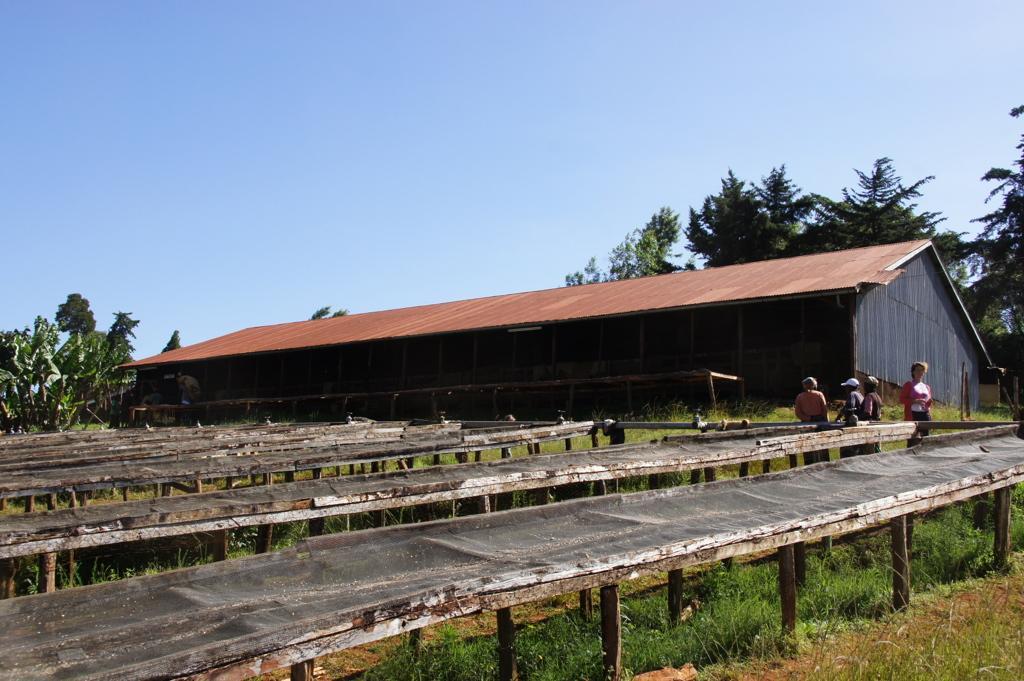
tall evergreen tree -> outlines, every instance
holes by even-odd
[[[174,330],[167,343],[161,352],[167,352],[173,350],[179,349],[181,346],[179,330]]]
[[[131,318],[132,313],[119,311],[114,314],[114,321],[107,333],[106,337],[107,341],[111,346],[123,344],[129,355],[134,351],[134,347],[130,339],[134,339],[135,335],[134,330],[140,322]]]
[[[813,253],[934,237],[936,226],[945,219],[935,212],[918,212],[915,200],[921,196],[920,188],[935,178],[929,175],[905,187],[896,172],[891,159],[884,157],[875,161],[869,174],[855,169],[858,180],[857,189],[843,188],[842,193],[843,199],[839,201],[816,195],[816,218],[796,244],[795,251],[803,253]]]
[[[762,209],[767,212],[769,221],[774,227],[770,232],[775,239],[785,239],[787,242],[800,232],[815,206],[814,197],[802,193],[801,189],[786,176],[786,166],[783,164],[777,168],[772,168],[768,175],[762,178],[760,184],[753,189],[762,205]]]
[[[998,183],[989,194],[988,201],[999,200],[999,205],[989,213],[975,220],[983,225],[983,229],[973,244],[972,267],[977,279],[971,289],[972,306],[976,317],[982,319],[982,326],[997,361],[1024,372],[1024,133],[1016,147],[1020,155],[1011,168],[993,167],[982,177],[982,181]],[[1010,115],[1016,118],[1024,115],[1024,105],[1011,110]]]
[[[66,301],[59,305],[55,316],[55,320],[59,330],[74,335],[85,335],[95,331],[96,324],[94,315],[90,307],[89,301],[79,293],[68,294]]]
[[[773,170],[760,186],[749,187],[730,170],[721,181],[721,192],[706,197],[699,211],[691,208],[689,222],[686,232],[689,250],[703,258],[707,266],[720,266],[774,258],[784,255],[800,226],[800,222],[809,210],[808,199],[799,195],[800,190],[785,175],[785,166]]]

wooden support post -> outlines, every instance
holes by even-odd
[[[534,505],[547,505],[549,498],[549,492],[548,488],[542,487],[534,490],[533,493],[534,501]]]
[[[749,462],[742,462],[739,467],[739,471],[738,473],[739,477],[747,477],[749,474]]]
[[[804,542],[798,542],[793,545],[794,561],[794,573],[797,586],[802,587],[806,581],[806,546]]]
[[[39,555],[39,578],[38,589],[39,593],[53,593],[56,589],[56,553],[50,552]]]
[[[710,371],[707,374],[707,384],[708,388],[711,407],[713,409],[717,409],[717,399],[715,393],[714,382],[713,377]]]
[[[607,681],[619,681],[622,677],[621,642],[621,617],[619,591],[618,584],[601,587],[600,596],[603,677]]]
[[[290,681],[314,681],[314,666],[315,660],[307,660],[290,666]]]
[[[515,627],[510,608],[502,608],[496,611],[497,623],[499,670],[499,681],[518,681],[518,672],[515,653]]]
[[[0,599],[13,598],[16,594],[16,576],[18,564],[18,559],[14,558],[8,558],[6,559],[0,559]]]
[[[973,524],[974,528],[979,530],[984,529],[986,521],[990,511],[988,499],[989,495],[986,493],[975,496],[973,504]]]
[[[704,482],[714,482],[716,479],[716,471],[714,467],[704,467]]]
[[[795,570],[794,550],[792,545],[787,545],[779,548],[778,553],[779,575],[779,586],[781,599],[782,619],[782,626],[785,633],[791,634],[795,631],[797,616],[797,588]]]
[[[212,533],[211,550],[212,557],[214,561],[221,561],[226,560],[228,553],[228,549],[230,537],[229,530],[223,529]]]
[[[599,447],[599,441],[598,432],[596,428],[590,433],[591,439],[591,448],[595,448]]]
[[[504,459],[512,457],[511,448],[506,447],[502,447],[504,448],[501,448],[501,458]]]
[[[994,563],[997,568],[1003,568],[1007,565],[1011,548],[1011,499],[1013,486],[997,489],[994,494],[994,524],[995,528],[994,547]]]
[[[441,455],[436,453],[433,457],[432,461],[432,465],[437,466],[441,465]]]
[[[286,471],[284,477],[285,483],[291,483],[295,482],[295,471]],[[196,484],[201,484],[198,480]]]
[[[129,499],[129,487],[126,486],[121,488],[122,501],[127,502]],[[54,497],[54,506],[51,510],[55,509],[56,500],[54,495],[49,495]]]
[[[893,608],[898,611],[906,608],[910,602],[910,566],[907,545],[907,516],[899,516],[890,521],[891,546],[893,578]]]
[[[266,553],[270,552],[272,548],[273,532],[273,524],[259,525],[258,530],[256,548],[256,553]],[[267,473],[263,475],[263,484],[269,486],[273,484],[273,473]]]
[[[491,511],[490,496],[488,495],[484,495],[478,498],[478,507],[479,513],[488,513]]]
[[[683,592],[683,571],[679,569],[668,571],[668,600],[669,626],[674,626],[680,623],[682,619],[684,597]]]
[[[77,566],[75,550],[73,549],[67,551],[67,562],[68,566],[67,573],[67,581],[69,586],[74,586],[81,583],[80,582],[77,577]]]
[[[30,495],[25,498],[25,505],[24,509],[26,513],[31,513],[35,511],[35,499],[34,495]]]
[[[258,526],[258,530],[255,552],[259,554],[270,552],[272,548],[273,534],[273,524],[266,524]]]
[[[474,452],[474,461],[477,462],[481,462],[482,460],[482,450],[478,450]]]
[[[572,438],[565,438],[564,443],[564,445],[565,451],[572,451],[573,447]]]
[[[799,466],[799,454],[788,454],[789,468],[795,468]]]
[[[699,484],[701,480],[701,469],[694,469],[690,471],[690,484],[693,485]]]
[[[579,613],[581,618],[588,621],[593,617],[593,593],[591,589],[586,589],[579,591]]]
[[[770,473],[771,469],[771,459],[766,459],[762,461],[762,474]]]

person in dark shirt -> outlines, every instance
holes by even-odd
[[[863,395],[858,391],[860,384],[856,378],[850,378],[841,385],[847,394],[842,408],[837,416],[837,421],[844,421],[849,425],[854,425],[854,421],[858,419],[861,412],[864,399]],[[863,453],[861,446],[840,447],[840,459],[858,455]]]

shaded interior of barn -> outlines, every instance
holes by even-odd
[[[158,391],[166,404],[177,403],[176,375],[179,371],[199,379],[206,410],[222,410],[225,417],[238,412],[245,400],[280,401],[278,409],[299,417],[334,418],[349,413],[376,418],[411,418],[445,414],[452,418],[492,418],[510,413],[519,418],[551,418],[561,409],[577,419],[593,414],[635,412],[647,406],[676,402],[692,404],[708,402],[708,386],[704,381],[683,380],[679,373],[702,368],[743,378],[743,383],[720,381],[713,386],[719,397],[736,400],[744,389],[747,397],[792,399],[804,375],[816,375],[826,391],[832,391],[853,373],[855,293],[765,301],[544,324],[362,342],[341,345],[235,356],[139,368],[139,395]]]

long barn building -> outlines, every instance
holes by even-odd
[[[966,375],[970,402],[977,407],[979,373],[992,363],[930,240],[922,240],[656,276],[249,328],[128,364],[138,371],[139,395],[157,392],[169,403],[177,402],[175,378],[179,371],[199,380],[205,410],[289,409],[301,416],[328,418],[346,411],[374,417],[423,417],[445,412],[452,418],[491,417],[513,411],[520,417],[552,417],[555,409],[568,409],[577,419],[596,410],[620,411],[672,400],[707,400],[709,387],[717,395],[789,399],[799,390],[801,377],[813,374],[836,398],[839,384],[851,375],[874,375],[889,384],[885,397],[907,378],[912,361],[929,361],[928,380],[938,401],[959,404]]]

